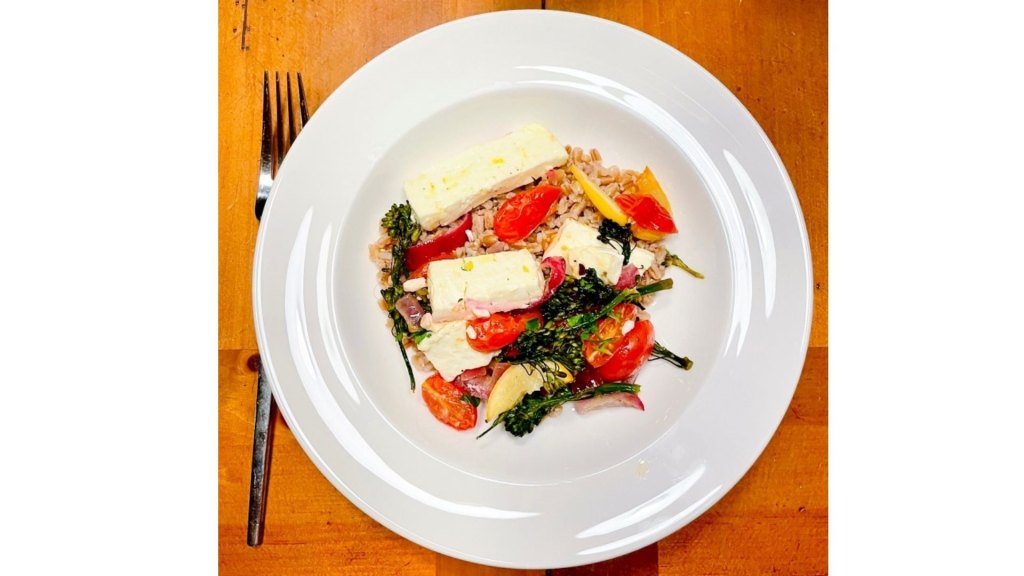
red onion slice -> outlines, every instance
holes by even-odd
[[[395,304],[396,309],[405,320],[408,325],[410,332],[415,332],[421,329],[419,324],[425,312],[423,308],[416,298],[410,295],[405,295],[397,300]]]
[[[562,284],[565,279],[566,271],[566,260],[561,257],[555,256],[546,258],[540,263],[540,269],[546,280],[545,291],[541,298],[537,302],[533,303],[531,307],[539,306],[550,299],[557,288]]]
[[[511,365],[507,363],[493,362],[490,365],[474,369],[464,371],[460,376],[456,378],[456,383],[459,387],[464,389],[469,394],[483,400],[487,400],[497,380]]]
[[[622,290],[634,287],[636,283],[636,277],[638,274],[638,268],[633,264],[627,264],[622,269],[618,280],[615,286],[615,289]]]
[[[644,411],[644,406],[638,395],[628,392],[615,392],[617,393],[606,394],[583,400],[575,401],[575,411],[580,414],[585,414],[592,411],[607,407],[619,406],[635,408]]]
[[[512,364],[508,363],[498,362],[492,362],[491,367],[493,380],[496,382],[501,376],[506,371],[510,368]]]

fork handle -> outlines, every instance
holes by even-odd
[[[268,381],[261,365],[258,370],[257,398],[256,403],[250,493],[247,540],[248,546],[259,546],[263,540],[270,457],[273,433],[271,425],[276,408]]]

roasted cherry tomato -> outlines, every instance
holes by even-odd
[[[598,369],[599,374],[608,382],[621,381],[626,381],[635,374],[651,355],[655,342],[653,325],[647,320],[637,322],[633,329],[626,334],[612,354],[611,358]]]
[[[531,320],[536,320],[538,327],[544,323],[540,312],[533,310],[514,313],[495,313],[486,318],[476,318],[467,322],[467,340],[471,348],[481,352],[490,352],[499,350],[513,343],[522,332],[526,331]]]
[[[454,384],[445,380],[438,374],[433,374],[422,385],[422,396],[428,408],[435,418],[441,422],[458,430],[465,430],[475,427],[477,420],[477,407],[462,398],[464,392]]]
[[[494,233],[503,241],[507,243],[516,242],[525,238],[540,224],[546,219],[554,205],[561,195],[561,188],[549,185],[542,185],[526,191],[516,194],[504,202],[497,211],[494,218]]]
[[[598,321],[595,331],[584,341],[584,354],[587,361],[590,365],[596,368],[603,366],[609,360],[624,337],[622,330],[624,325],[628,322],[635,322],[640,309],[634,304],[626,303],[616,305],[609,315]],[[629,326],[631,330],[633,324]]]
[[[472,218],[470,214],[466,214],[460,222],[448,231],[428,241],[415,244],[407,249],[405,258],[407,269],[415,271],[423,267],[431,261],[441,259],[466,243],[468,239],[466,232],[472,228]]]
[[[674,233],[678,231],[670,213],[651,195],[639,193],[627,193],[616,196],[615,201],[630,218],[635,223],[635,227],[645,230],[663,234]]]

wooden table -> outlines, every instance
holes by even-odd
[[[222,1],[219,9],[220,99],[219,360],[220,364],[219,499],[220,570],[222,574],[494,574],[519,572],[473,565],[440,555],[400,538],[359,511],[318,472],[279,417],[273,455],[265,543],[256,550],[245,545],[247,505],[256,378],[250,360],[257,354],[250,301],[251,256],[258,227],[252,212],[258,165],[262,71],[266,70],[302,70],[312,109],[351,74],[385,49],[418,32],[453,19],[494,10],[537,8],[582,12],[621,22],[656,36],[684,52],[721,80],[749,109],[776,146],[795,185],[806,218],[814,264],[814,322],[806,364],[792,404],[766,451],[745,478],[705,515],[660,542],[619,559],[585,567],[551,571],[556,574],[827,574],[827,401],[828,347],[827,280],[827,1],[778,0],[693,0],[676,2],[647,0],[463,0],[314,2],[308,0]]]

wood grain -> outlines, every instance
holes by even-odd
[[[617,558],[599,563],[564,569],[557,569],[549,571],[551,576],[644,576],[658,573],[658,544],[653,544]]]
[[[491,567],[478,565],[438,554],[437,559],[436,572],[438,576],[545,576],[545,570],[520,570]]]
[[[307,458],[284,423],[278,418],[272,463],[265,544],[255,550],[244,545],[256,378],[248,363],[256,353],[250,301],[251,256],[257,228],[252,209],[256,185],[263,70],[301,70],[313,109],[355,70],[387,48],[417,32],[455,18],[493,10],[540,7],[541,1],[436,0],[416,2],[383,1],[325,3],[308,0],[222,1],[219,6],[219,211],[220,388],[219,479],[220,570],[222,574],[290,574],[537,575],[544,571],[511,571],[484,567],[441,556],[405,540],[370,519],[336,491]],[[563,576],[610,574],[827,574],[828,362],[827,5],[825,1],[774,0],[658,2],[651,0],[546,0],[546,8],[582,12],[618,21],[652,34],[686,53],[720,79],[749,109],[778,149],[796,188],[806,219],[814,266],[815,298],[811,345],[802,377],[783,423],[754,467],[719,503],[699,519],[658,543],[610,562],[549,572]]]

